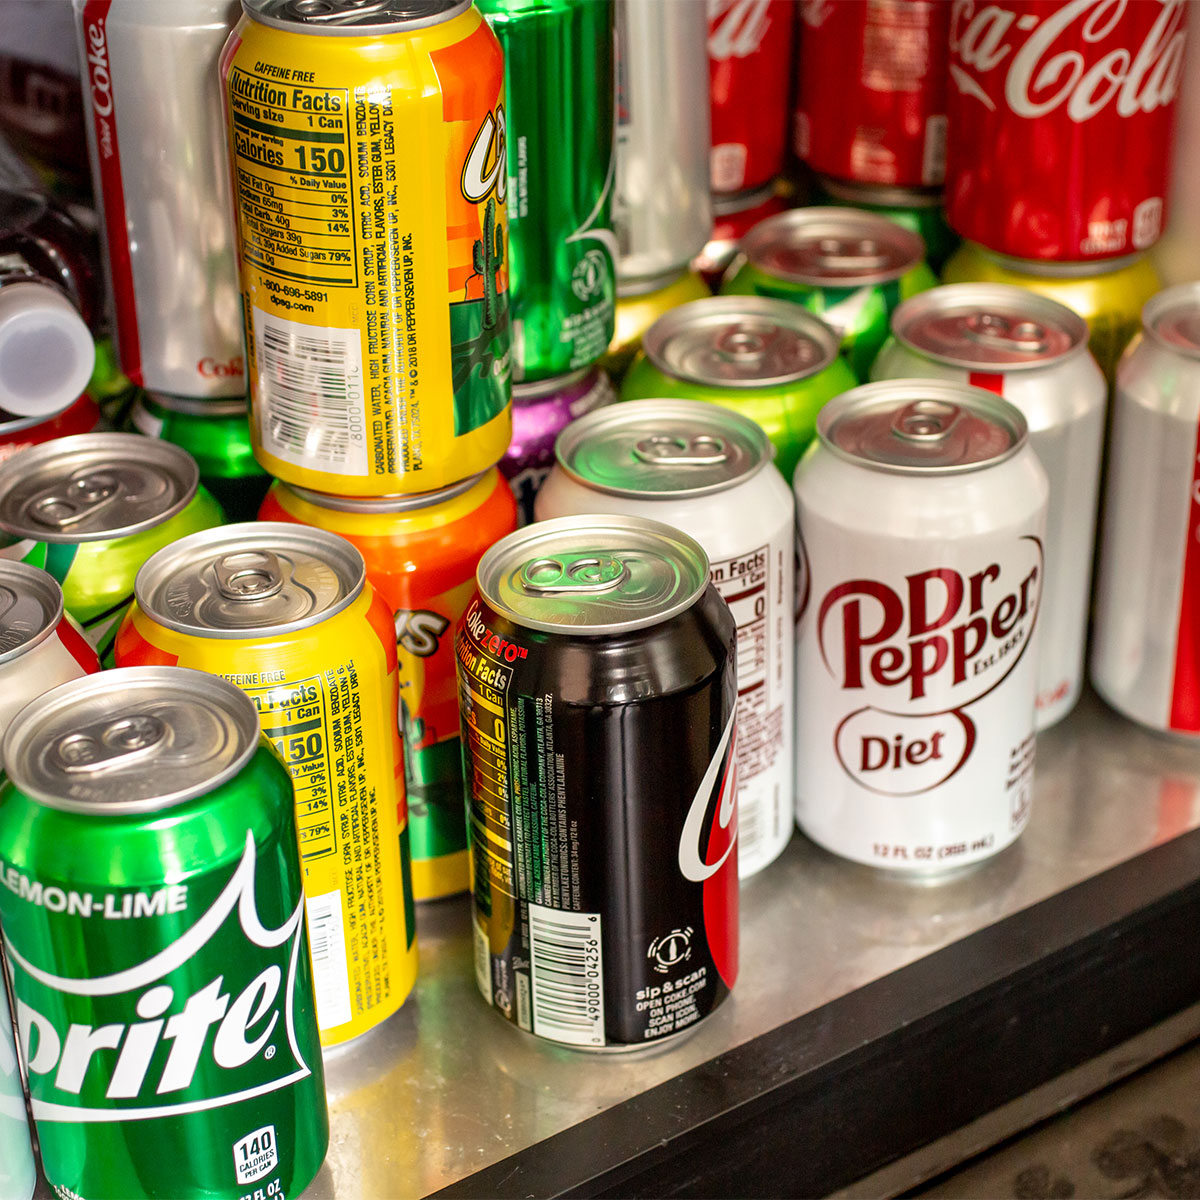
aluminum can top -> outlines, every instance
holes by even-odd
[[[145,398],[169,412],[190,416],[209,417],[218,418],[223,417],[246,416],[249,410],[248,398],[244,396],[201,398],[186,397],[160,392],[146,391]]]
[[[743,238],[741,248],[751,263],[763,272],[774,277],[813,287],[854,287],[887,282],[899,278],[924,260],[925,248],[922,236],[880,215],[851,208],[823,207],[788,210],[760,222]]]
[[[950,381],[917,379],[875,382],[855,388],[829,401],[817,416],[819,442],[841,458],[866,469],[904,475],[938,475],[961,474],[992,466],[1014,455],[1027,441],[1027,423],[1017,408],[994,393]]]
[[[1059,302],[1015,285],[979,283],[946,284],[905,300],[892,315],[892,331],[898,341],[921,355],[971,370],[1008,370],[1037,369],[1086,351],[1089,330],[1083,318]]]
[[[570,389],[590,374],[595,366],[588,366],[569,373],[538,381],[513,383],[512,396],[514,405],[535,403],[549,395]]]
[[[1164,290],[1149,300],[1143,308],[1142,321],[1147,334],[1171,352],[1193,359],[1200,359],[1200,283],[1185,283]]]
[[[942,205],[943,195],[941,188],[908,187],[892,184],[862,182],[843,180],[825,175],[817,175],[819,187],[829,195],[848,204],[855,205],[859,204],[884,208],[919,209],[936,209]]]
[[[525,628],[576,635],[608,635],[631,632],[665,622],[695,604],[709,583],[709,562],[699,543],[674,527],[649,519],[612,515],[591,515],[536,522],[505,537],[484,554],[477,569],[478,590],[493,610]]]
[[[323,530],[281,522],[250,522],[206,530],[184,537],[151,556],[138,572],[135,588],[137,603],[145,614],[164,627],[208,638],[242,639],[251,633],[269,638],[317,625],[347,608],[363,590],[366,569],[361,553],[344,538]]]
[[[475,486],[486,472],[480,472],[452,485],[427,492],[406,494],[400,493],[369,497],[347,497],[311,490],[295,484],[280,481],[280,485],[299,497],[319,508],[341,512],[364,515],[382,515],[390,513],[407,512],[435,506],[465,493]]]
[[[725,194],[714,194],[712,201],[715,218],[727,217],[751,210],[765,204],[772,199],[775,194],[774,180],[760,187]]]
[[[44,570],[21,561],[0,559],[0,666],[18,658],[49,637],[62,619],[64,607],[63,593],[57,581]]]
[[[772,446],[760,426],[744,415],[701,401],[653,398],[626,402],[609,408],[596,410],[571,422],[558,436],[555,447],[556,460],[567,474],[589,488],[615,495],[682,498],[721,492],[754,475],[772,461]]]
[[[200,475],[194,459],[179,446],[129,433],[88,433],[57,439],[28,449],[0,466],[0,528],[15,536],[34,538],[49,543],[78,543],[127,536],[158,526],[185,508],[196,494]]]
[[[166,809],[212,791],[242,770],[259,745],[260,721],[250,697],[229,682],[205,672],[175,667],[118,668],[66,682],[30,702],[11,722],[2,743],[4,767],[13,783],[24,793],[50,807],[66,811],[102,815],[142,813]]]
[[[800,305],[784,300],[754,296],[722,296],[691,301],[665,312],[643,335],[643,349],[654,366],[669,375],[703,385],[736,388],[760,388],[793,382],[820,373],[838,356],[838,338],[830,327]]]
[[[242,8],[249,18],[265,25],[294,32],[363,37],[429,27],[449,20],[470,8],[471,0],[242,0]]]

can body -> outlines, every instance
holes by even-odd
[[[37,1178],[25,1105],[22,1077],[5,987],[0,985],[0,1193],[15,1200],[28,1200],[33,1194]]]
[[[1128,255],[1154,244],[1164,223],[1177,90],[1182,72],[1188,6],[1181,0],[1111,6],[1092,0],[1046,5],[1034,0],[1005,0],[1004,5],[954,5],[951,14],[949,116],[951,129],[946,184],[948,219],[962,236],[1016,258],[1058,261],[1096,260]]]
[[[938,0],[872,0],[860,4],[808,0],[801,5],[795,144],[796,154],[816,172],[858,182],[912,186],[940,185],[944,177],[946,152],[946,63],[950,5]]]
[[[614,381],[619,381],[636,353],[644,333],[662,313],[684,303],[709,296],[711,292],[699,274],[691,270],[684,270],[676,274],[668,274],[665,278],[651,281],[646,288],[636,287],[620,289],[617,302],[614,335],[607,354],[601,362]]]
[[[100,419],[99,408],[89,395],[83,394],[63,412],[47,420],[39,418],[27,418],[0,423],[0,462],[27,448],[62,437],[94,431]]]
[[[258,459],[274,476],[305,487],[346,496],[436,490],[496,463],[511,436],[504,91],[502,57],[494,36],[477,11],[470,8],[428,26],[376,35],[324,34],[297,23],[279,29],[244,16],[222,57],[237,212],[254,444]],[[280,86],[299,63],[312,78],[311,84]],[[420,146],[419,167],[409,155]]]
[[[85,68],[86,124],[96,202],[99,208],[122,372],[140,386],[180,395],[218,397],[245,394],[246,383],[233,223],[216,68],[219,53],[239,10],[230,0],[177,0],[147,5],[136,0],[74,0],[81,60]],[[173,100],[169,104],[147,103],[144,81],[169,78]]]

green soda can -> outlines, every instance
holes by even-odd
[[[789,483],[799,459],[815,435],[817,413],[827,400],[857,385],[854,374],[839,353],[838,337],[828,325],[799,305],[763,296],[725,296],[702,299],[678,306],[661,316],[643,336],[643,348],[623,380],[619,399],[684,398],[713,402],[751,419],[761,427],[775,448],[775,463]]]
[[[219,502],[227,518],[233,522],[253,520],[272,480],[254,457],[248,419],[248,400],[244,397],[198,399],[155,393],[141,393],[132,406],[128,422],[131,430],[181,446],[198,464],[200,482]]]
[[[8,779],[0,789],[0,910],[21,1044],[45,1176],[60,1196],[94,1199],[171,1196],[183,1200],[291,1197],[312,1181],[325,1156],[328,1126],[290,775],[262,737],[254,704],[239,688],[207,674],[168,666],[115,670],[62,684],[31,703],[10,723],[2,748]]]
[[[611,226],[611,202],[614,174],[614,112],[613,7],[610,0],[477,0],[504,51],[507,104],[510,304],[514,381],[540,381],[590,366],[606,352],[614,331],[616,242]]]
[[[920,235],[878,215],[850,208],[814,207],[787,211],[761,221],[742,239],[741,252],[732,263],[720,290],[725,294],[760,295],[795,301],[821,317],[839,335],[842,351],[859,381],[865,381],[875,356],[889,335],[891,314],[902,301],[937,284],[937,279],[924,260],[924,244]]]
[[[127,433],[90,433],[63,438],[36,446],[0,464],[0,528],[13,540],[0,550],[0,556],[22,560],[45,569],[62,585],[65,609],[80,625],[103,662],[110,651],[123,613],[133,599],[136,572],[153,553],[184,535],[224,523],[219,504],[200,484],[197,463],[186,451],[172,444]]]

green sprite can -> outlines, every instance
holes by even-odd
[[[695,300],[668,311],[643,336],[643,348],[622,382],[620,400],[668,397],[711,401],[751,419],[761,427],[775,448],[775,463],[789,483],[799,459],[815,435],[817,413],[827,400],[857,385],[855,376],[838,351],[838,337],[823,321],[798,305],[766,297],[726,296]]]
[[[218,501],[228,519],[235,522],[253,519],[272,480],[254,457],[248,418],[248,400],[244,397],[216,398],[192,398],[154,393],[141,393],[132,405],[129,420],[131,430],[175,444],[186,450],[197,462],[201,483]]]
[[[62,585],[66,610],[81,626],[103,661],[111,649],[122,615],[132,600],[137,570],[154,552],[187,534],[223,524],[223,516],[216,500],[200,484],[197,462],[178,446],[128,433],[93,433],[62,438],[30,448],[0,465],[0,527],[12,539],[0,554],[44,568]]]
[[[616,242],[611,227],[611,203],[614,174],[614,111],[613,10],[611,0],[477,0],[504,51],[507,102],[510,303],[514,381],[541,381],[589,366],[605,353],[614,331]]]
[[[842,351],[859,381],[865,381],[875,356],[889,335],[891,314],[903,300],[936,285],[938,280],[924,260],[925,250],[922,236],[879,215],[850,208],[816,207],[786,211],[761,221],[741,241],[741,252],[731,265],[720,290],[726,294],[752,294],[795,301],[822,317],[840,336]]]
[[[233,684],[197,671],[152,667],[112,671],[63,684],[33,701],[11,722],[1,747],[9,780],[0,789],[0,909],[21,1044],[46,1178],[61,1197],[262,1198],[295,1196],[312,1180],[326,1155],[328,1124],[290,775],[261,736],[255,705]]]

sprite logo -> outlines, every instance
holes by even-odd
[[[11,923],[5,939],[12,968],[18,1022],[36,1119],[72,1122],[106,1122],[174,1116],[235,1103],[287,1087],[312,1073],[302,1054],[295,1030],[295,983],[302,941],[303,899],[280,928],[267,929],[259,919],[255,897],[256,847],[248,832],[243,856],[222,891],[190,929],[143,961],[110,974],[74,977],[56,975],[33,964],[10,939],[17,922]]]

